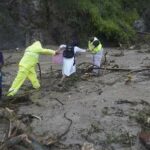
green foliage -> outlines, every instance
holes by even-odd
[[[134,39],[135,33],[133,26],[134,21],[142,16],[145,21],[145,25],[149,27],[149,12],[150,4],[149,0],[86,0],[29,0],[19,0],[15,1],[5,0],[0,3],[0,21],[1,41],[12,40],[14,39],[15,33],[21,40],[20,35],[24,34],[26,31],[32,35],[33,30],[38,30],[43,33],[44,41],[49,41],[47,35],[51,34],[51,36],[55,42],[59,43],[69,39],[75,35],[80,42],[87,45],[87,41],[89,36],[96,36],[103,40],[119,42],[125,43],[129,42]],[[14,41],[18,42],[17,40]]]
[[[100,37],[103,33],[108,40],[127,42],[133,39],[135,34],[135,32],[133,28],[133,24],[135,20],[139,18],[138,9],[140,6],[140,2],[139,1],[129,0],[128,1],[124,0],[76,0],[67,0],[62,2],[62,0],[58,0],[59,9],[63,7],[63,11],[65,14],[65,19],[67,23],[71,25],[75,25],[76,29],[79,33],[84,32],[83,37],[85,37],[91,35],[95,35]],[[142,2],[143,7],[146,5],[144,5],[146,1],[146,0]]]

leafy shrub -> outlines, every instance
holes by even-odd
[[[62,3],[61,0],[59,0],[59,9],[63,8],[63,10],[62,10],[65,14],[65,16],[70,16],[64,18],[68,24],[72,25],[72,27],[74,23],[77,31],[78,29],[78,33],[84,32],[85,33],[81,35],[84,37],[91,35],[94,35],[99,36],[102,34],[109,40],[117,41],[122,42],[127,42],[133,39],[135,35],[135,32],[133,28],[133,22],[137,19],[139,18],[138,12],[136,8],[139,5],[133,0],[127,0],[129,1],[123,0],[93,0],[82,0],[78,1],[74,0],[68,0]]]

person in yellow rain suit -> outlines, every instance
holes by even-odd
[[[40,54],[51,55],[55,55],[59,52],[49,49],[42,48],[40,41],[36,41],[30,46],[25,49],[25,51],[24,55],[19,63],[19,69],[18,73],[9,90],[7,96],[14,96],[17,92],[21,86],[24,82],[27,77],[31,82],[33,86],[33,88],[37,89],[40,88],[40,84],[37,78],[36,72],[35,69],[36,64],[38,63],[39,57]]]

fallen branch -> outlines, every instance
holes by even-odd
[[[55,139],[49,138],[47,140],[47,144],[45,145],[49,145],[53,144],[58,143],[60,139],[68,133],[72,124],[72,120],[66,116],[66,113],[64,113],[64,118],[68,120],[69,122],[69,124],[66,130],[60,135],[58,135]]]
[[[17,62],[7,62],[3,65],[5,66],[17,64]]]
[[[123,68],[111,68],[99,67],[94,67],[91,69],[100,69],[105,70],[118,71],[133,71],[131,69]]]
[[[40,117],[36,115],[30,115],[33,117],[41,121],[42,120],[41,117]]]
[[[58,139],[60,139],[68,133],[72,124],[72,120],[66,116],[66,113],[64,113],[64,118],[66,119],[70,122],[68,127],[67,128],[65,132],[64,130],[64,134],[63,132],[62,134],[58,136]]]
[[[113,68],[101,67],[97,67],[97,66],[92,64],[92,63],[83,62],[83,63],[78,64],[78,68],[83,65],[86,65],[84,66],[88,68],[86,69],[100,69],[104,70],[117,71],[122,71],[129,72],[127,71],[134,72],[138,72],[148,70],[150,70],[150,68],[144,68],[136,69],[122,68]]]
[[[104,60],[103,64],[107,64],[107,56],[108,52],[106,51],[104,55]]]
[[[122,68],[112,68],[98,67],[93,67],[93,69],[100,69],[105,70],[118,71],[123,71],[132,73],[136,72],[140,72],[148,70],[150,70],[150,68],[134,69]]]
[[[40,63],[37,63],[37,65],[39,70],[39,74],[40,80],[42,80],[42,76]]]
[[[8,60],[9,61],[12,57],[12,55],[9,56],[6,58],[5,59],[6,64]]]
[[[10,120],[10,125],[8,134],[8,138],[5,140],[3,142],[0,146],[0,150],[3,150],[11,148],[11,149],[15,149],[19,147],[20,149],[21,150],[27,150],[31,149],[36,150],[38,149],[43,150],[47,150],[44,145],[40,143],[37,139],[33,138],[35,135],[31,133],[31,131],[29,127],[20,120],[14,112],[14,111],[8,108],[1,108],[0,111],[0,117],[6,118],[6,119]],[[35,118],[41,119],[38,117],[33,115],[32,117],[37,117]]]
[[[20,143],[21,142],[25,141],[29,143],[30,143],[32,142],[28,139],[27,135],[23,134],[22,135],[16,136],[11,138],[5,142],[3,142],[5,143],[1,145],[0,150],[3,150],[6,146],[8,148]]]
[[[62,105],[64,105],[64,103],[63,103],[57,98],[51,98],[57,101]]]
[[[10,119],[9,122],[9,127],[8,138],[11,136],[12,127],[12,123]]]
[[[139,103],[134,101],[124,100],[121,99],[114,102],[117,104],[129,104],[134,106],[138,104]]]
[[[62,144],[60,143],[59,143],[59,139],[60,141],[62,137],[66,135],[69,131],[72,124],[72,120],[66,116],[66,113],[64,113],[64,118],[68,120],[70,122],[68,127],[67,128],[61,135],[57,136],[57,139],[55,140],[51,140],[48,144],[48,145],[53,144],[55,144],[53,145],[60,149],[60,146],[56,145],[57,144]],[[67,147],[65,146],[64,148],[64,144],[62,148],[61,146],[61,149],[68,149],[68,145]],[[52,144],[52,142],[53,142],[53,143]]]

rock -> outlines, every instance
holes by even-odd
[[[135,49],[135,47],[137,46],[133,45],[128,48],[131,50]]]
[[[144,147],[148,150],[150,150],[150,132],[146,131],[148,132],[144,131],[142,131],[139,135],[139,140]]]
[[[83,145],[81,150],[94,150],[93,144],[85,142]]]

